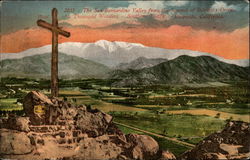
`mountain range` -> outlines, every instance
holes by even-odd
[[[232,64],[225,63],[220,61],[215,58],[208,56],[202,56],[194,57],[183,55],[175,59],[164,62],[149,68],[145,68],[137,70],[129,69],[131,70],[118,70],[114,71],[111,77],[118,80],[113,84],[116,86],[131,86],[138,85],[161,84],[178,84],[193,83],[216,82],[233,81],[244,80],[248,80],[249,71],[249,67],[243,67]]]
[[[152,67],[163,62],[167,61],[167,59],[160,58],[156,58],[150,59],[144,57],[140,57],[128,63],[122,63],[115,67],[115,69],[120,70],[134,69],[136,70],[146,68]]]
[[[0,61],[1,63],[1,77],[12,76],[16,77],[21,76],[21,77],[40,78],[49,78],[50,76],[50,66],[51,68],[50,62],[51,62],[50,58],[51,54],[50,53],[47,53],[43,54],[24,57],[19,59],[7,59]],[[77,78],[106,78],[108,74],[111,70],[110,68],[104,65],[88,60],[79,57],[67,55],[62,53],[58,53],[60,54],[58,66],[59,68],[59,77],[62,78],[70,79]]]
[[[80,43],[74,42],[64,43],[59,45],[59,77],[64,79],[85,78],[108,78],[117,79],[114,85],[122,86],[156,84],[191,83],[216,82],[243,80],[248,80],[249,66],[249,60],[229,60],[210,54],[196,51],[186,50],[176,50],[147,47],[141,44],[122,42],[112,42],[101,40],[94,43]],[[38,48],[34,48],[18,53],[0,53],[1,77],[10,76],[17,76],[39,78],[50,78],[50,61],[51,53],[50,54],[51,45]]]
[[[103,64],[109,67],[115,68],[117,66],[122,63],[129,63],[134,60],[140,57],[144,57],[149,59],[153,59],[160,58],[171,60],[176,58],[182,55],[186,55],[194,57],[204,55],[213,57],[221,61],[226,63],[235,64],[241,66],[249,66],[249,59],[235,60],[225,59],[221,57],[211,54],[203,52],[189,50],[177,49],[167,49],[152,47],[148,47],[138,43],[118,42],[119,41],[112,42],[104,40],[100,40],[94,43],[90,43],[70,42],[59,44],[59,51],[68,55],[78,56],[79,57],[99,63]],[[47,45],[39,48],[32,48],[22,52],[18,53],[0,53],[0,60],[9,59],[16,59],[39,54],[50,53],[51,51],[51,45]]]

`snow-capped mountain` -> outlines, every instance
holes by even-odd
[[[186,55],[194,57],[199,56],[205,55],[213,57],[219,60],[227,63],[234,64],[241,66],[249,66],[249,59],[239,60],[233,60],[225,59],[221,57],[211,54],[197,51],[178,49],[167,49],[152,47],[148,47],[141,44],[136,43],[120,42],[112,42],[104,40],[99,40],[98,42],[92,43],[68,42],[59,44],[59,52],[80,57],[86,59],[106,65],[110,67],[114,67],[122,63],[128,63],[140,57],[151,58],[162,58],[170,60],[174,59],[182,55]],[[18,53],[0,53],[0,60],[7,59],[14,59],[46,53],[51,52],[51,45],[47,45],[42,47],[29,49],[25,51]]]
[[[120,48],[122,48],[126,50],[129,50],[133,48],[134,47],[145,47],[144,45],[137,43],[133,43],[121,42],[117,41],[113,42],[110,42],[106,40],[100,40],[98,41],[94,44],[98,47],[102,47],[105,51],[106,50],[111,53],[112,52],[114,52]]]

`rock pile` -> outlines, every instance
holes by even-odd
[[[176,159],[172,153],[166,151],[162,152],[159,148],[158,143],[152,138],[146,135],[129,134],[127,135],[123,134],[112,121],[112,116],[98,110],[92,110],[83,105],[77,106],[55,98],[49,98],[40,92],[32,91],[24,98],[24,109],[26,117],[11,116],[6,120],[2,120],[0,132],[0,158],[21,159],[30,159],[34,160],[47,159],[73,159],[119,159],[123,160],[130,159],[150,159],[150,160],[163,158],[164,159]]]
[[[238,121],[232,121],[227,123],[224,129],[220,132],[214,133],[207,137],[202,141],[194,148],[192,150],[188,151],[182,155],[177,159],[182,160],[190,160],[188,159],[197,160],[217,160],[221,159],[224,160],[231,159],[229,160],[238,159],[248,159],[250,156],[250,129],[249,124],[244,122]]]
[[[176,159],[174,155],[168,151],[161,151],[157,142],[152,137],[145,135],[130,134],[126,135],[113,123],[111,116],[101,111],[95,109],[91,109],[83,105],[75,106],[67,102],[54,98],[49,98],[45,95],[39,92],[33,91],[28,94],[24,100],[24,105],[25,117],[20,117],[12,114],[8,119],[0,119],[0,159],[17,159],[24,160],[28,159],[37,160],[53,159],[60,160],[94,160],[112,159],[125,160],[129,159],[148,160],[167,160]],[[181,155],[177,160],[203,160],[236,159],[246,159],[250,157],[250,128],[248,123],[237,121],[230,121],[222,131],[214,133],[210,135],[202,141],[197,144],[197,146]]]

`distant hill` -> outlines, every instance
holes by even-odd
[[[249,66],[249,59],[225,59],[222,57],[217,56],[213,54],[202,52],[189,50],[177,49],[167,49],[152,47],[145,46],[139,43],[133,43],[116,41],[112,42],[105,40],[100,40],[93,43],[69,42],[62,43],[58,45],[58,50],[63,53],[70,55],[76,56],[102,64],[113,68],[122,63],[129,63],[134,60],[140,57],[144,57],[150,59],[162,58],[165,59],[172,60],[182,55],[186,55],[194,57],[201,56],[210,56],[215,58],[226,63],[235,64],[241,66]],[[27,50],[17,53],[0,53],[0,60],[9,59],[14,59],[41,54],[47,53],[51,52],[51,45],[47,45],[37,48],[31,48]]]
[[[143,57],[140,57],[128,63],[122,63],[120,64],[115,68],[120,70],[133,69],[137,70],[139,69],[152,67],[163,62],[167,61],[167,59],[159,58],[155,58],[151,59]]]
[[[10,76],[14,76],[16,77],[18,76],[34,78],[49,78],[50,76],[50,67],[51,59],[50,61],[51,53],[47,53],[45,54],[37,55],[25,57],[20,59],[8,59],[0,61],[1,66],[0,68],[2,77]],[[59,77],[62,78],[70,79],[75,78],[106,78],[111,69],[104,65],[88,60],[76,56],[72,56],[61,53],[59,53]]]
[[[208,56],[204,56],[194,57],[183,55],[175,59],[167,61],[152,67],[138,70],[132,70],[132,69],[125,71],[119,70],[113,71],[112,78],[120,79],[114,83],[114,85],[121,86],[145,85],[150,84],[176,84],[193,83],[216,82],[228,81],[233,80],[233,81],[242,80],[248,80],[249,71],[249,67],[242,67],[235,65],[222,62],[212,57]]]

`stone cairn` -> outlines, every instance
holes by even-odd
[[[65,101],[60,100],[56,98],[49,98],[45,95],[36,91],[32,91],[25,97],[23,102],[25,117],[20,117],[13,115],[6,119],[2,119],[0,125],[0,158],[19,159],[30,159],[34,160],[47,159],[70,159],[74,160],[79,159],[119,159],[123,160],[130,159],[151,159],[175,159],[175,156],[171,153],[167,151],[161,151],[157,142],[149,136],[145,135],[130,134],[126,135],[119,130],[117,126],[112,121],[112,116],[96,109],[91,109],[83,105],[75,106]]]

